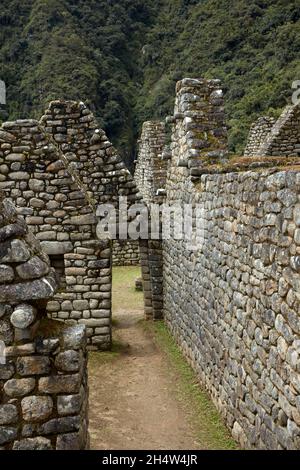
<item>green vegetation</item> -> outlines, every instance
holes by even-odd
[[[49,100],[55,98],[80,99],[90,105],[101,125],[129,162],[133,159],[135,141],[144,120],[163,117],[171,112],[174,104],[174,87],[177,80],[185,76],[219,77],[223,80],[227,98],[226,110],[230,119],[230,145],[233,152],[241,152],[250,123],[259,115],[267,113],[276,116],[290,99],[292,81],[300,78],[300,64],[298,53],[300,46],[300,6],[298,0],[174,0],[2,0],[0,16],[0,74],[8,88],[8,118],[39,116]]]
[[[100,351],[102,352],[96,351],[98,352],[90,351],[89,354],[89,367],[97,367],[103,364],[109,363],[115,360],[127,349],[127,345],[123,345],[122,343],[115,340],[114,339],[112,347],[110,351]]]
[[[143,321],[145,329],[151,333],[159,347],[166,355],[170,364],[170,371],[175,378],[174,387],[179,399],[183,404],[188,403],[188,408],[193,409],[193,413],[190,417],[196,427],[199,441],[205,445],[205,449],[224,450],[236,449],[237,445],[221,420],[218,412],[208,396],[200,387],[195,374],[191,367],[187,363],[163,321],[151,322]]]
[[[140,267],[136,266],[117,266],[113,267],[112,274],[112,308],[113,314],[119,311],[132,309],[137,310],[143,311],[143,292],[135,290],[135,279],[141,276],[141,271]]]

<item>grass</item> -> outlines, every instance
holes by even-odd
[[[141,270],[139,266],[117,266],[112,268],[112,313],[122,310],[139,309],[143,310],[143,292],[135,290],[135,280],[137,277],[141,277]],[[110,351],[98,352],[90,352],[89,356],[90,366],[99,365],[111,362],[117,359],[122,353],[126,352],[127,346],[113,338],[113,343]],[[114,328],[117,324],[116,318],[112,318],[112,325]]]
[[[143,321],[142,323],[145,329],[151,333],[157,345],[165,354],[169,362],[172,374],[176,376],[175,385],[175,391],[178,398],[184,405],[197,432],[197,437],[200,443],[205,449],[224,450],[232,450],[238,448],[236,443],[231,436],[214,405],[206,393],[200,387],[195,373],[186,361],[175,341],[169,332],[164,322],[160,321],[153,322]],[[193,413],[188,411],[192,409]]]
[[[127,346],[123,345],[122,343],[115,340],[114,340],[110,351],[100,351],[102,352],[97,351],[93,351],[89,352],[89,367],[98,366],[102,364],[110,363],[119,358],[119,357],[125,350]]]
[[[130,308],[135,310],[142,309],[143,311],[143,292],[135,290],[135,280],[137,277],[141,277],[141,270],[139,266],[119,266],[113,267],[112,274],[112,309],[113,313],[120,310]]]

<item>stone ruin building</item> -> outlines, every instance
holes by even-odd
[[[125,259],[141,263],[146,317],[164,320],[236,439],[242,447],[264,449],[300,449],[300,382],[299,365],[300,343],[300,226],[299,105],[287,108],[277,122],[263,117],[251,129],[244,157],[228,157],[227,133],[220,80],[187,79],[177,82],[174,114],[165,120],[171,128],[170,146],[164,122],[148,121],[143,125],[134,179],[84,103],[53,101],[39,122],[30,120],[5,123],[0,129],[0,188],[17,207],[17,215],[8,200],[2,198],[3,236],[0,228],[2,267],[0,290],[1,313],[0,336],[7,344],[9,363],[1,366],[0,444],[6,448],[84,448],[88,447],[87,426],[85,360],[85,333],[89,349],[108,349],[111,344],[111,279],[113,252],[120,252],[115,261]],[[194,246],[186,239],[156,237],[128,242],[97,237],[97,206],[102,203],[116,204],[119,195],[127,195],[129,203],[142,202],[150,208],[153,203],[201,206],[202,244]],[[28,251],[17,248],[18,261],[12,259],[16,240],[23,240]],[[60,324],[45,336],[43,323]],[[38,410],[28,416],[28,402],[37,403]],[[71,374],[77,375],[74,387],[68,381]],[[138,245],[139,257],[132,255]]]
[[[287,157],[300,155],[299,131],[300,121],[300,109],[298,104],[287,106],[277,121],[271,117],[260,117],[257,122],[252,125],[248,138],[248,140],[244,155],[247,156],[285,156]]]

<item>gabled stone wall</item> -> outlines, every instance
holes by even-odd
[[[117,207],[119,196],[127,196],[129,205],[140,200],[137,187],[129,171],[120,156],[109,141],[104,131],[100,129],[91,111],[82,103],[71,101],[52,101],[39,122],[44,126],[46,132],[52,137],[67,159],[71,167],[76,170],[89,198],[95,206],[104,203],[112,203]],[[130,241],[120,243],[116,241],[113,246],[113,265],[139,265],[138,244]]]
[[[40,122],[62,151],[72,167],[76,169],[80,179],[84,186],[89,197],[97,205],[103,203],[112,203],[117,204],[119,196],[127,196],[129,203],[135,202],[141,199],[138,194],[138,190],[132,176],[120,156],[109,141],[104,131],[99,128],[91,111],[82,103],[70,101],[52,101]]]
[[[300,154],[300,137],[299,133],[300,119],[300,105],[299,104],[286,107],[281,115],[275,123],[272,118],[261,118],[252,127],[249,134],[248,141],[245,152],[245,156],[275,156],[298,157]]]
[[[28,229],[24,219],[18,215],[12,203],[0,194],[0,341],[5,348],[1,347],[0,368],[0,449],[24,450],[85,449],[89,446],[87,429],[88,423],[87,411],[88,401],[86,339],[84,326],[67,327],[64,323],[46,319],[46,302],[53,297],[58,285],[54,270],[50,265],[48,256],[42,251],[39,243]]]
[[[267,116],[262,116],[264,117],[259,117],[257,121],[253,123],[250,129],[244,153],[244,156],[253,156],[255,157],[259,155],[259,149],[264,143],[272,129],[275,123],[275,119]]]

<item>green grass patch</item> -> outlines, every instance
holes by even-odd
[[[172,373],[176,376],[175,385],[175,391],[178,398],[186,406],[187,411],[192,408],[193,412],[188,412],[191,421],[195,427],[197,432],[197,437],[201,446],[206,449],[227,450],[237,449],[238,447],[236,443],[231,436],[214,405],[206,392],[201,389],[195,373],[186,361],[175,341],[169,332],[164,322],[160,321],[153,322],[142,320],[145,329],[151,333],[156,343],[165,354],[169,361]]]
[[[89,365],[93,367],[94,366],[103,364],[108,363],[115,360],[119,358],[119,356],[125,352],[128,346],[116,340],[114,340],[110,351],[93,351],[89,352]]]
[[[136,310],[141,309],[143,310],[143,292],[135,290],[135,279],[141,276],[141,268],[138,266],[117,266],[112,268],[112,309],[113,313],[117,311],[124,310],[132,309]]]

